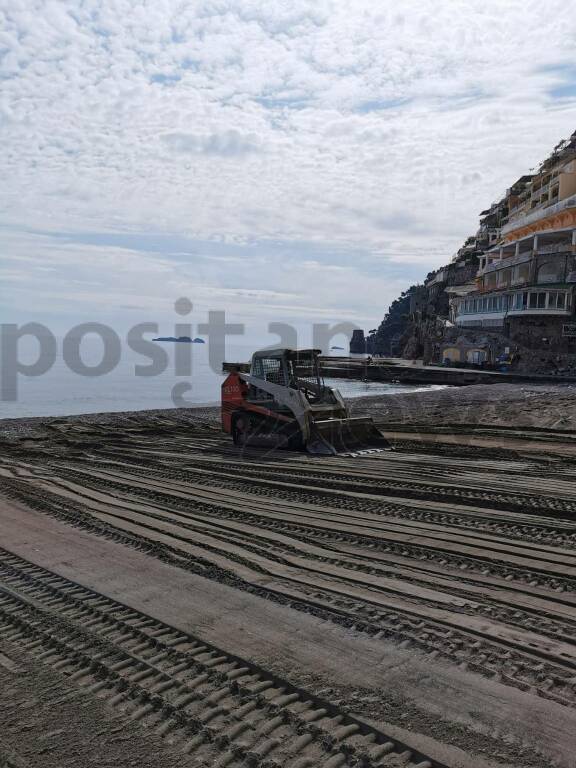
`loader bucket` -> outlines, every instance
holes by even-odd
[[[390,449],[390,445],[384,435],[374,424],[370,417],[353,417],[355,418],[317,420],[313,422],[310,439],[305,447],[309,453],[319,455],[337,455],[373,449]]]

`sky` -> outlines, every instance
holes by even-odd
[[[576,15],[566,0],[405,0],[401,3],[369,0],[69,0],[0,0],[0,323],[44,322],[58,333],[84,321],[107,322],[122,330],[149,320],[168,333],[176,320],[173,302],[184,295],[194,303],[191,322],[205,322],[208,310],[225,310],[230,321],[244,322],[249,337],[261,338],[271,321],[291,323],[303,331],[314,323],[349,322],[367,330],[378,325],[392,299],[448,260],[477,225],[479,212],[499,198],[516,178],[539,164],[558,141],[576,130]]]

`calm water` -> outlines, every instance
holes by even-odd
[[[135,366],[149,362],[127,348],[123,348],[121,361],[111,373],[98,377],[81,376],[71,371],[63,360],[59,348],[56,361],[47,373],[34,377],[18,376],[17,401],[0,400],[0,418],[11,418],[37,416],[57,416],[90,413],[139,410],[175,407],[171,394],[174,386],[182,382],[191,384],[192,389],[183,395],[189,405],[214,404],[219,402],[221,385],[224,375],[211,369],[208,360],[208,345],[186,345],[192,354],[192,376],[176,376],[174,364],[176,345],[165,342],[163,346],[169,357],[169,365],[161,374],[149,377],[135,376]],[[333,379],[326,379],[327,384],[336,388],[346,397],[356,397],[414,391],[426,388]],[[98,343],[82,345],[82,358],[87,365],[97,364],[101,358],[102,347]],[[243,345],[227,347],[226,359],[230,361],[244,361],[249,359],[254,347]],[[36,360],[36,348],[21,351],[20,358],[23,362]],[[346,356],[346,352],[330,352]]]

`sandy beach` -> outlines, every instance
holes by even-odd
[[[285,451],[238,451],[221,431],[217,407],[0,421],[0,707],[8,714],[0,745],[5,764],[59,768],[76,765],[112,765],[128,750],[134,765],[303,767],[392,766],[471,768],[571,766],[576,749],[576,464],[576,388],[562,384],[537,386],[501,384],[357,399],[350,403],[355,414],[369,413],[389,437],[394,451],[323,458]]]

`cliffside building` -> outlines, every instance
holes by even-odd
[[[576,371],[576,132],[568,139],[559,143],[534,174],[526,174],[517,179],[502,198],[480,213],[479,227],[475,235],[468,238],[449,263],[428,275],[423,285],[413,286],[394,302],[377,331],[366,338],[367,346],[370,352],[390,354],[392,334],[400,338],[401,355],[409,358],[422,357],[425,363],[481,364],[498,362],[507,357],[518,368],[528,371]]]
[[[576,323],[574,318],[576,277],[576,132],[570,139],[558,145],[533,176],[524,176],[509,190],[504,198],[485,212],[475,244],[483,248],[475,280],[466,291],[453,291],[450,295],[451,319],[461,329],[482,329],[503,334],[508,340],[522,347],[556,355],[576,352]]]

